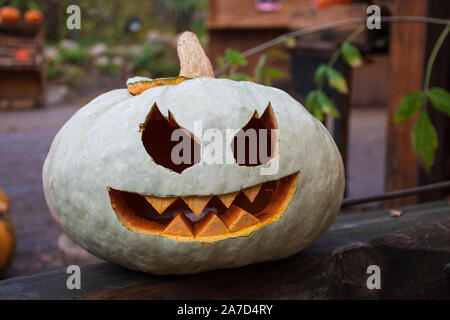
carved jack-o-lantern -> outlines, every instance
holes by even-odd
[[[137,77],[128,81],[128,90],[118,89],[101,95],[80,110],[67,122],[54,139],[43,168],[43,181],[46,200],[53,215],[75,241],[97,256],[133,269],[159,274],[186,274],[221,268],[240,266],[261,261],[283,258],[298,252],[326,230],[333,220],[340,205],[344,188],[343,164],[336,146],[325,128],[295,100],[283,91],[249,82],[240,82],[214,78],[211,65],[194,34],[186,32],[179,37],[178,47],[181,69],[179,78],[153,80]],[[224,163],[204,161],[210,129],[223,147]],[[186,141],[192,153],[180,152],[185,161],[173,160],[180,141]],[[246,132],[268,132],[252,142]],[[265,149],[265,157],[253,158],[252,153]],[[178,139],[172,139],[179,132]]]

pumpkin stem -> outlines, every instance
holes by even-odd
[[[177,50],[180,62],[180,76],[192,78],[205,77],[210,77],[214,78],[214,74],[213,69],[211,63],[209,59],[206,55],[197,37],[194,33],[188,31],[184,31],[179,37],[177,45]]]

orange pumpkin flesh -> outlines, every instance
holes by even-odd
[[[250,213],[239,207],[234,205],[232,205],[225,213],[222,217],[222,219],[225,223],[231,232],[235,232],[255,224],[259,223],[259,219],[255,217]]]
[[[0,274],[5,270],[11,260],[14,253],[15,243],[15,232],[12,221],[9,215],[9,203],[8,199],[0,188]]]
[[[20,11],[17,9],[13,7],[9,7],[5,6],[0,9],[0,16],[2,19],[2,21],[10,23],[17,22],[20,20]]]
[[[0,214],[4,214],[8,213],[9,209],[9,201],[6,195],[3,191],[4,190],[0,189]]]
[[[228,238],[248,235],[257,229],[274,222],[280,219],[293,197],[298,183],[298,172],[276,181],[266,182],[253,188],[260,190],[251,202],[245,195],[243,190],[237,192],[229,208],[220,200],[223,195],[208,196],[209,200],[205,206],[204,196],[174,197],[162,197],[143,195],[111,189],[109,193],[111,204],[120,222],[129,229],[138,233],[161,236],[180,241],[196,241],[209,242]],[[147,199],[149,196],[155,204],[158,198],[159,202],[170,201],[169,205],[162,212],[158,212]],[[190,208],[195,207],[207,207],[199,215]]]
[[[193,237],[193,233],[192,226],[190,221],[185,215],[183,212],[180,212],[169,224],[164,231],[164,233],[176,236],[189,237]]]
[[[147,90],[154,87],[168,85],[176,85],[184,81],[189,79],[189,78],[181,76],[176,76],[178,77],[167,78],[163,78],[151,80],[138,81],[138,82],[131,83],[127,85],[128,91],[133,95],[138,95]]]

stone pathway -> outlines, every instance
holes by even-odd
[[[78,108],[66,108],[31,111],[10,111],[0,114],[0,184],[9,197],[12,206],[11,213],[17,229],[18,239],[15,257],[13,263],[8,270],[5,277],[9,277],[34,273],[61,267],[65,264],[62,253],[57,247],[57,239],[60,234],[61,230],[49,213],[43,195],[41,173],[44,160],[54,136],[62,125]]]

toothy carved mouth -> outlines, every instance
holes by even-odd
[[[157,235],[180,241],[196,241],[209,242],[237,236],[246,236],[255,230],[278,220],[286,210],[295,193],[298,181],[298,172],[281,179],[260,184],[255,186],[231,193],[219,195],[197,196],[160,197],[127,192],[109,188],[111,204],[120,222],[131,231],[142,234]]]

